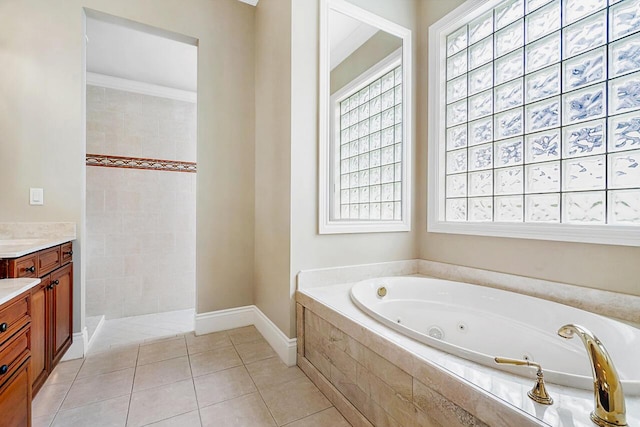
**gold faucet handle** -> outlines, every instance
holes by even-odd
[[[497,364],[506,364],[518,366],[526,366],[535,367],[537,370],[537,377],[535,385],[527,394],[531,399],[538,403],[548,405],[553,404],[553,400],[547,392],[545,386],[542,368],[540,364],[528,360],[524,360],[501,357],[495,357],[494,359]]]
[[[538,369],[542,369],[540,365],[534,362],[527,360],[515,359],[503,357],[495,357],[494,359],[496,363],[501,364],[506,364],[522,366],[522,365],[526,366],[530,366],[537,367]]]

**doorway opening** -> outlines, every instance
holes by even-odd
[[[86,27],[86,261],[85,312],[90,348],[94,346],[94,338],[100,335],[100,345],[114,346],[193,331],[196,286],[195,271],[196,229],[197,65],[197,40],[135,22],[87,10]]]

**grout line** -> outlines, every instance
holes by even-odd
[[[176,359],[182,357],[188,356],[188,352],[187,354],[185,354],[174,356],[169,357],[165,359],[159,360],[155,360],[153,361],[140,364],[137,364],[136,367],[139,366],[145,366],[152,365],[152,364],[164,362],[170,360]]]
[[[131,391],[129,395],[129,402],[127,408],[127,413],[125,419],[125,427],[128,423],[130,413],[133,394],[133,390],[135,383],[136,376],[137,370],[137,363],[139,358],[140,350],[140,346],[138,346],[138,350],[136,356],[135,364],[134,366],[134,370],[131,387]]]
[[[83,361],[80,366],[73,379],[69,388],[66,392],[60,404],[54,413],[53,417],[49,425],[53,425],[55,420],[63,405],[71,389],[75,383],[78,378],[79,373],[82,368],[83,367],[86,360],[87,359],[83,358]],[[45,380],[45,382],[40,389],[40,392],[45,385],[47,385]],[[60,363],[59,363],[56,367],[60,366]],[[54,384],[49,384],[52,385],[56,385]],[[32,401],[33,403],[33,398]]]
[[[275,425],[277,426],[278,424],[272,412],[270,407],[269,407],[264,399],[263,395],[252,376],[246,367],[247,364],[240,357],[242,364],[242,365],[245,369],[255,388],[262,402],[267,409]],[[235,348],[235,343],[234,346]],[[236,351],[237,353],[237,348]]]
[[[195,411],[200,411],[197,409],[193,410],[192,410],[173,415],[169,417],[158,420],[150,421],[152,422],[144,424],[140,427],[144,427],[151,426],[158,423],[169,420]]]
[[[300,418],[291,421],[286,424],[284,424],[278,427],[285,427],[290,425],[294,423],[305,419],[322,412],[335,407],[331,404],[332,405],[328,407],[304,416]],[[338,413],[340,413],[339,410]]]
[[[195,386],[195,381],[192,372],[192,376],[191,378],[194,391],[195,398],[196,400],[196,405],[199,419],[201,427],[203,424],[202,417],[200,409],[201,409],[200,404],[198,399],[198,395],[197,390]],[[191,371],[191,366],[190,359],[189,360],[190,369]]]
[[[185,344],[187,348],[187,355],[189,367],[189,370],[191,374],[191,380],[194,392],[194,394],[196,402],[196,410],[198,414],[198,418],[201,426],[203,425],[202,417],[200,409],[200,407],[197,390],[195,386],[195,382],[191,363],[191,355],[189,351],[189,347],[185,335]]]

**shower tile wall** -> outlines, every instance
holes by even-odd
[[[190,308],[195,305],[195,173],[87,166],[87,239],[86,316],[105,315],[108,319]],[[87,86],[87,153],[119,156],[196,162],[196,104],[93,86]]]

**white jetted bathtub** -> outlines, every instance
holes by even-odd
[[[533,368],[498,365],[493,361],[495,356],[531,360],[541,364],[547,381],[556,384],[592,390],[593,382],[588,355],[580,339],[566,340],[556,334],[561,326],[571,323],[583,326],[596,335],[607,349],[620,376],[625,394],[640,395],[640,329],[593,313],[538,298],[492,288],[425,277],[385,277],[361,281],[351,288],[351,298],[358,307],[380,322],[414,339],[454,355],[499,369],[524,375]],[[386,290],[386,296],[379,296],[377,290],[383,286]]]

